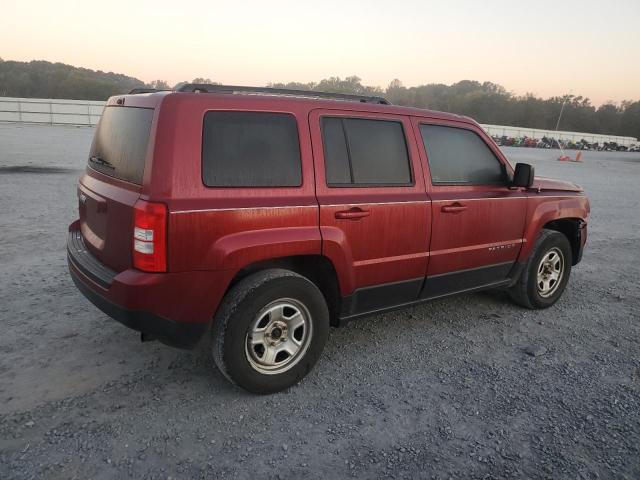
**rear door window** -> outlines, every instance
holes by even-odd
[[[505,168],[488,146],[475,132],[461,128],[421,124],[420,129],[427,156],[433,184],[464,184],[481,185],[504,184],[506,180],[506,172]]]
[[[212,187],[284,187],[301,186],[302,180],[300,150],[297,123],[295,117],[290,114],[261,112],[216,112],[207,112],[204,118],[202,156],[202,171],[204,185]]]
[[[408,185],[412,183],[411,172],[404,131],[401,122],[384,120],[353,118],[323,117],[322,128],[326,178],[327,184],[331,186]]]
[[[143,108],[107,106],[104,110],[96,131],[90,151],[89,162],[90,167],[102,173],[131,183],[142,184],[146,157],[154,110]]]

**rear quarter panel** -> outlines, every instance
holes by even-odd
[[[313,162],[307,117],[308,109],[300,104],[278,102],[265,97],[186,94],[167,95],[162,102],[152,175],[154,201],[164,201],[169,206],[168,263],[170,271],[217,270],[238,270],[254,262],[262,260],[295,255],[320,254],[321,240],[318,224],[318,207],[315,197]],[[213,110],[224,111],[280,112],[293,115],[297,119],[302,169],[302,185],[298,187],[238,188],[210,188],[203,184],[201,161],[203,120],[206,113]]]

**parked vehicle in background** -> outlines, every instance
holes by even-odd
[[[638,151],[638,147],[633,145],[628,146],[619,144],[615,142],[605,142],[601,145],[597,142],[591,143],[584,139],[578,141],[568,140],[559,140],[555,138],[545,136],[539,139],[528,137],[513,137],[492,135],[491,139],[499,146],[506,146],[554,149],[577,150],[617,151]]]
[[[78,182],[79,218],[69,226],[68,261],[72,278],[82,293],[105,313],[149,338],[180,347],[192,347],[202,340],[210,341],[214,362],[228,379],[250,391],[264,393],[279,391],[303,379],[320,357],[331,325],[338,326],[353,319],[454,294],[492,288],[507,288],[516,303],[531,309],[547,308],[560,299],[573,267],[580,262],[587,235],[589,203],[581,187],[568,182],[537,178],[529,164],[512,166],[479,125],[468,117],[391,105],[382,98],[270,89],[185,84],[176,90],[117,96],[109,99],[93,141],[86,171]]]

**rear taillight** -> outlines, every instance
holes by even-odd
[[[134,206],[133,260],[133,266],[140,270],[150,272],[165,272],[167,261],[167,246],[166,242],[167,224],[167,209],[165,205],[161,203],[153,203],[142,200],[138,200]]]

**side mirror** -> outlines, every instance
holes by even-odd
[[[531,188],[534,178],[534,167],[529,164],[523,163],[516,163],[512,186],[517,187]]]

